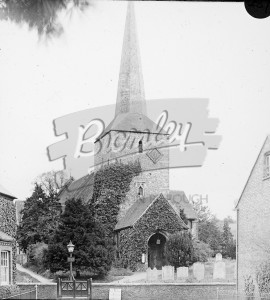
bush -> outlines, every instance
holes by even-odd
[[[40,267],[44,265],[44,261],[47,249],[48,249],[48,245],[42,242],[39,242],[35,244],[30,246],[29,249],[29,259],[30,263],[35,265],[36,266],[40,266]]]
[[[247,299],[253,299],[254,297],[254,295],[255,285],[251,276],[247,276],[244,278],[245,282],[245,294],[247,297]]]
[[[0,299],[8,298],[9,297],[14,295],[19,294],[20,290],[18,286],[14,285],[10,285],[6,286],[0,286]]]
[[[191,234],[187,232],[181,232],[177,233],[170,235],[166,244],[165,255],[167,258],[169,264],[175,267],[175,268],[184,266],[187,267],[193,263],[194,257],[194,250],[193,248]]]
[[[266,299],[270,299],[269,295],[270,293],[270,262],[265,262],[261,264],[257,270],[256,275],[256,280],[258,285],[259,291],[261,297],[266,297]]]
[[[213,255],[213,251],[208,244],[205,243],[201,241],[195,239],[193,240],[194,256],[194,262],[206,262],[210,256],[211,257]]]

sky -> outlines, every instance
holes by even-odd
[[[209,150],[203,166],[198,168],[176,169],[170,171],[170,188],[176,190],[184,190],[187,196],[198,195],[208,199],[208,204],[212,212],[221,219],[229,215],[235,217],[234,204],[240,196],[253,165],[266,137],[270,132],[270,86],[269,82],[270,74],[270,18],[256,19],[247,14],[243,3],[237,3],[137,1],[135,8],[145,90],[147,100],[163,98],[209,98],[209,117],[218,118],[220,122],[216,133],[223,137],[218,150]],[[53,120],[62,116],[82,110],[115,103],[116,96],[127,2],[123,1],[98,1],[84,13],[62,14],[60,18],[65,30],[63,36],[47,41],[39,40],[36,32],[25,25],[17,25],[3,20],[0,24],[0,184],[21,200],[31,195],[34,180],[40,174],[47,171],[64,169],[62,160],[49,161],[46,147],[64,138],[54,136]]]

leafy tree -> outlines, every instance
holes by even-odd
[[[89,0],[0,0],[0,20],[10,20],[19,24],[24,23],[28,24],[30,28],[36,28],[39,34],[40,35],[44,34],[48,36],[55,35],[60,35],[63,31],[63,27],[58,18],[59,14],[64,11],[71,14],[74,9],[78,9],[82,11],[87,7],[88,7],[91,1]]]
[[[222,251],[223,255],[228,257],[235,258],[236,254],[236,247],[234,239],[233,241],[233,237],[229,224],[229,222],[226,218],[224,221],[222,237]]]
[[[194,257],[194,261],[199,262],[204,262],[208,261],[208,258],[212,256],[213,252],[213,251],[208,244],[205,243],[196,239],[193,239]]]
[[[22,213],[22,221],[17,231],[17,239],[20,246],[25,252],[29,246],[38,242],[48,243],[50,237],[53,233],[58,224],[59,219],[61,211],[61,207],[57,198],[53,195],[47,196],[40,184],[35,184],[35,188],[31,197],[27,198],[25,202],[24,208],[21,213]]]
[[[166,256],[169,264],[174,266],[176,268],[182,266],[188,266],[193,263],[194,257],[194,250],[192,242],[192,237],[190,233],[185,231],[177,233],[170,235],[166,244],[165,252],[165,256]]]
[[[46,255],[46,265],[52,272],[69,270],[69,265],[67,261],[68,254],[67,249],[67,245],[71,240],[75,247],[74,251],[75,261],[73,265],[77,273],[88,270],[94,274],[101,276],[103,276],[109,271],[112,261],[112,250],[110,244],[106,238],[104,229],[102,225],[96,221],[94,211],[92,204],[85,204],[79,199],[71,199],[66,202],[65,211],[61,216],[58,228],[48,246],[48,251]]]

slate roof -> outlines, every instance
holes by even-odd
[[[5,233],[1,231],[0,232],[0,241],[4,241],[9,242],[15,241],[14,240],[12,237]]]
[[[189,202],[184,192],[182,191],[169,191],[169,193],[167,196],[168,202],[170,203],[177,213],[178,214],[180,213],[180,209],[183,209],[187,219],[192,220],[198,219],[197,213],[195,211],[192,206]]]
[[[4,195],[2,196],[8,196],[6,197],[13,199],[11,200],[16,199],[16,198],[17,197],[12,194],[0,184],[0,194]]]
[[[155,202],[158,198],[162,197],[166,200],[162,193],[158,196],[152,196],[139,199],[130,207],[123,218],[116,224],[115,229],[116,230],[124,229],[125,228],[132,227],[146,212],[153,202]],[[182,226],[185,226],[184,222]]]
[[[59,196],[59,200],[62,205],[69,199],[73,198],[77,199],[81,198],[80,199],[86,203],[92,198],[93,191],[94,185],[94,173],[92,173],[71,182],[64,187],[60,192],[58,196]]]
[[[104,136],[109,132],[113,130],[118,131],[139,132],[143,132],[158,133],[167,134],[164,130],[157,126],[158,125],[149,118],[143,114],[137,113],[122,113],[118,115],[117,115],[105,129],[101,136],[96,140],[98,140],[102,138]]]

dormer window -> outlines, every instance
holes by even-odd
[[[144,190],[142,186],[139,186],[138,193],[139,197],[143,197],[144,193]]]
[[[142,153],[143,151],[143,144],[141,140],[139,142],[138,148],[139,146],[139,153]]]
[[[270,152],[267,152],[264,157],[264,178],[266,178],[270,177]]]

